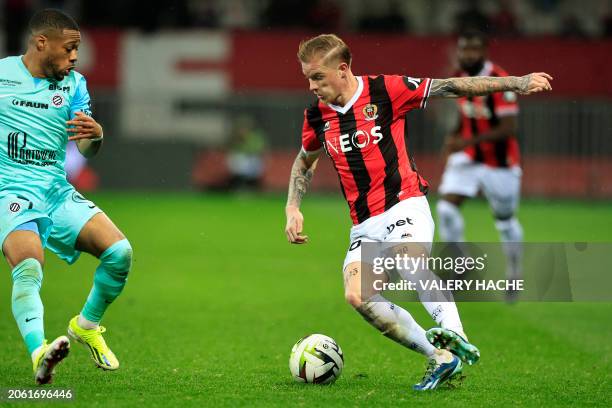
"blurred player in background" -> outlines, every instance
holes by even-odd
[[[263,155],[266,145],[265,137],[262,131],[255,126],[255,122],[253,118],[248,116],[241,116],[234,123],[234,129],[228,145],[227,160],[227,165],[230,175],[226,188],[231,190],[252,189],[260,189],[264,171],[264,159]]]
[[[426,332],[405,309],[389,302],[378,293],[361,293],[361,245],[365,242],[392,242],[431,245],[434,233],[434,224],[426,197],[427,183],[419,174],[407,148],[407,135],[405,131],[405,114],[412,109],[424,108],[429,96],[451,97],[487,95],[496,92],[512,91],[527,94],[551,89],[547,73],[532,74],[521,77],[497,77],[434,79],[421,79],[395,75],[355,76],[351,71],[351,53],[347,45],[337,36],[324,34],[300,43],[298,55],[302,71],[318,101],[305,110],[302,138],[302,148],[292,167],[286,210],[287,223],[285,231],[289,242],[296,244],[306,243],[308,239],[303,233],[303,217],[299,207],[313,175],[319,155],[323,150],[330,157],[338,173],[343,193],[348,202],[353,225],[350,234],[350,245],[343,267],[346,299],[367,321],[393,340],[429,358],[429,364],[422,381],[413,388],[417,390],[435,389],[462,371],[462,361],[471,364],[479,359],[478,349],[467,340],[456,306],[453,302],[423,302],[424,307],[440,327]]]
[[[464,221],[459,208],[466,198],[471,198],[482,192],[490,204],[495,220],[495,226],[499,232],[507,259],[507,279],[519,279],[523,236],[523,230],[516,216],[520,195],[521,175],[519,149],[516,137],[518,108],[515,92],[509,90],[484,96],[463,96],[457,99],[460,117],[456,132],[446,139],[445,150],[448,155],[446,166],[439,189],[441,197],[437,204],[438,225],[441,239],[450,242],[464,242]],[[457,54],[460,71],[455,75],[461,77],[477,77],[481,76],[504,77],[509,76],[502,68],[487,59],[487,40],[483,33],[472,31],[461,35],[458,39],[458,50]],[[507,292],[509,301],[513,299],[517,292]]]
[[[74,140],[82,154],[87,157],[95,155],[102,146],[103,129],[91,116],[90,100],[84,76],[74,71],[81,37],[78,25],[72,18],[58,10],[46,9],[35,14],[29,22],[30,37],[26,54],[0,59],[0,243],[3,254],[11,268],[13,281],[12,302],[13,314],[32,360],[36,384],[50,383],[56,366],[68,353],[70,345],[67,336],[60,336],[49,344],[45,339],[43,320],[43,306],[39,293],[43,278],[44,250],[45,246],[71,265],[83,251],[98,257],[101,261],[95,272],[93,286],[81,312],[68,323],[68,334],[87,346],[96,365],[107,370],[116,370],[120,364],[101,336],[105,330],[99,323],[105,311],[124,288],[131,265],[132,249],[126,238],[99,208],[76,191],[67,181],[64,166],[66,147],[69,140]]]

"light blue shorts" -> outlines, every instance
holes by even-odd
[[[13,192],[9,189],[0,191],[0,248],[3,248],[4,241],[9,234],[21,225],[30,221],[36,222],[40,238],[43,246],[48,248],[69,264],[75,263],[81,253],[74,248],[79,234],[83,227],[93,216],[101,211],[94,203],[86,199],[69,184],[65,184],[46,193],[43,199],[25,192]]]
[[[33,232],[38,235],[40,235],[38,227],[38,224],[34,221],[29,221],[16,227],[13,231],[29,231]]]

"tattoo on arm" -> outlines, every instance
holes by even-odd
[[[486,95],[497,92],[512,91],[522,93],[527,91],[531,75],[527,75],[522,77],[509,76],[505,77],[466,77],[442,79],[433,79],[430,92],[430,96],[452,97],[467,96],[475,96]]]
[[[301,150],[294,162],[291,172],[287,202],[287,206],[291,205],[294,206],[299,207],[312,179],[316,165],[316,160],[309,165],[307,162],[307,155]]]
[[[345,273],[344,280],[345,288],[348,284],[348,283],[353,276],[357,276],[359,273],[360,269],[356,267],[353,268]]]

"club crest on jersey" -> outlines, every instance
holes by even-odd
[[[9,205],[9,210],[12,212],[18,212],[21,208],[20,204],[15,202],[14,202]]]
[[[331,126],[329,121],[328,121],[326,122],[325,123],[323,129],[323,131],[328,131],[330,129],[330,125]]]
[[[365,117],[366,120],[374,120],[378,118],[378,113],[377,115],[378,107],[374,104],[367,104],[363,109],[363,113]]]
[[[64,97],[62,94],[58,93],[54,93],[51,98],[51,102],[54,107],[59,108],[63,106],[65,101]]]

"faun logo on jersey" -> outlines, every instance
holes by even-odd
[[[326,140],[325,149],[328,155],[332,156],[340,152],[344,153],[352,151],[355,149],[363,149],[370,145],[377,145],[383,137],[383,134],[380,132],[381,126],[374,126],[369,131],[365,130],[358,130],[351,134],[343,134],[338,137],[331,138]]]
[[[11,132],[8,134],[7,147],[7,156],[13,161],[21,164],[41,166],[47,166],[55,164],[57,161],[57,151],[50,150],[28,149],[26,148],[28,135],[24,132]]]
[[[378,113],[377,115],[378,107],[374,104],[367,104],[363,109],[363,113],[365,117],[366,120],[374,120],[378,118]]]
[[[65,101],[65,99],[63,95],[59,93],[54,93],[51,98],[51,103],[52,103],[54,107],[59,108],[63,106]]]
[[[12,104],[15,106],[23,107],[37,109],[49,109],[49,105],[44,103],[38,102],[33,102],[25,100],[12,99]]]

